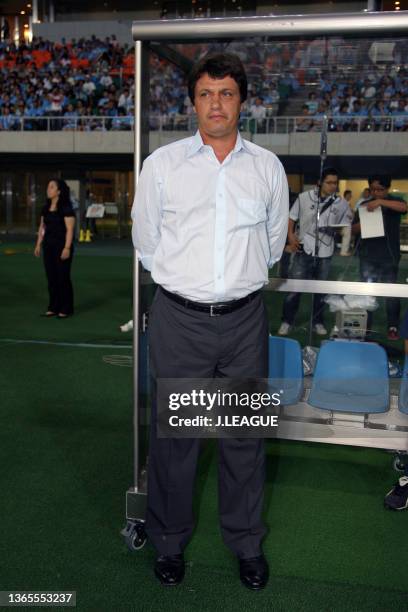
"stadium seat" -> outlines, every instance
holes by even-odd
[[[303,391],[303,369],[302,352],[299,342],[293,339],[273,336],[269,336],[269,376],[274,392],[281,392],[281,405],[287,405],[296,404],[301,398]]]
[[[377,344],[352,341],[328,341],[321,346],[319,353],[308,403],[315,407],[327,410],[357,413],[375,413],[386,412],[389,408],[389,393],[388,362],[385,350]]]
[[[406,355],[405,359],[400,388],[399,394],[398,403],[399,410],[403,413],[408,414],[408,358]]]

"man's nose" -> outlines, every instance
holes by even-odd
[[[220,94],[216,93],[214,93],[211,98],[211,106],[212,108],[217,107],[220,105],[221,97],[220,99]]]

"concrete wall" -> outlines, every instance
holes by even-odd
[[[74,154],[79,153],[106,154],[133,153],[133,132],[60,132],[0,132],[0,153],[63,153]],[[406,156],[408,151],[408,132],[402,133],[337,133],[328,135],[328,153],[332,156]],[[254,142],[280,155],[295,156],[320,155],[320,134],[311,133],[273,134],[269,135],[259,134],[253,137]],[[150,147],[151,151],[170,142],[188,136],[187,132],[150,132]],[[244,134],[245,138],[252,140],[251,134]]]

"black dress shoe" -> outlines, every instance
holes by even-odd
[[[154,570],[156,576],[164,586],[174,586],[180,584],[184,578],[185,568],[185,564],[183,554],[176,554],[178,555],[164,556],[165,555],[159,556],[156,560]]]
[[[269,570],[267,562],[264,556],[261,555],[256,557],[245,559],[239,559],[240,581],[248,588],[252,590],[259,590],[264,588],[268,582],[269,574]]]

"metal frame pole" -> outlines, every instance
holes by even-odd
[[[132,27],[132,32],[134,40],[158,41],[163,40],[180,42],[186,40],[192,41],[217,39],[224,40],[249,37],[266,36],[273,38],[341,34],[352,35],[363,37],[385,32],[388,34],[397,31],[406,32],[408,25],[408,11],[390,12],[360,12],[352,13],[312,15],[264,16],[224,18],[189,19],[180,19],[165,21],[134,21]]]
[[[320,208],[322,200],[322,180],[325,161],[327,157],[327,136],[328,118],[326,114],[323,117],[321,132],[320,161],[319,180],[318,184],[315,220],[315,241],[313,257],[314,257],[313,262],[314,270],[315,272],[318,263],[319,247],[319,230]],[[310,314],[309,333],[309,345],[312,345],[313,327],[313,318],[316,296],[316,294],[312,294],[312,305]]]
[[[133,335],[133,402],[134,414],[133,418],[134,446],[134,492],[138,492],[139,462],[139,446],[137,442],[139,437],[139,404],[138,400],[139,390],[139,331],[140,309],[140,267],[138,259],[138,253],[134,249],[133,262],[133,320],[134,324]],[[135,44],[135,103],[134,107],[135,111],[134,140],[135,153],[134,180],[134,191],[136,192],[142,161],[142,107],[141,103],[142,89],[142,43],[139,39]]]
[[[133,456],[133,470],[134,476],[132,485],[128,490],[126,496],[126,515],[129,523],[123,533],[128,543],[133,541],[135,534],[132,530],[132,524],[139,524],[144,519],[146,500],[146,481],[144,474],[141,416],[142,407],[139,402],[140,388],[139,376],[141,355],[140,347],[141,323],[141,265],[139,261],[137,250],[134,250],[133,261],[133,328],[134,332],[133,341],[133,433],[134,437]],[[148,117],[145,110],[148,100],[148,65],[147,61],[148,53],[147,45],[138,39],[135,43],[135,88],[134,139],[134,189],[136,194],[137,185],[142,164],[143,156],[148,153]]]

